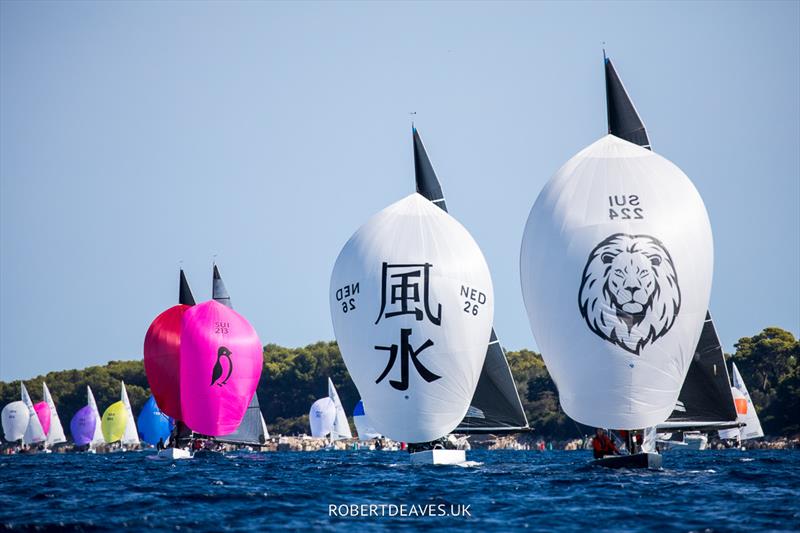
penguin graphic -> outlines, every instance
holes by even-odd
[[[229,349],[223,346],[220,346],[217,353],[217,359],[212,372],[211,387],[216,383],[218,386],[222,386],[226,384],[232,373],[233,369],[233,365],[231,357],[232,353]],[[227,365],[228,367],[227,374],[221,382],[217,381],[223,376],[223,368],[222,359],[223,357],[227,359]]]

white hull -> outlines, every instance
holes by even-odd
[[[179,448],[167,448],[158,452],[157,457],[162,459],[171,460],[189,459],[192,458],[192,453],[186,450]]]
[[[706,449],[708,440],[707,436],[702,434],[686,434],[683,441],[658,441],[658,445],[662,450],[669,451],[685,450],[686,451],[702,451]]]
[[[465,450],[436,449],[434,450],[428,450],[412,453],[410,455],[412,464],[450,465],[460,464],[466,461]]]

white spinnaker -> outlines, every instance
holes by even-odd
[[[121,381],[121,400],[125,406],[128,416],[124,434],[120,442],[125,445],[137,445],[140,443],[136,426],[136,422],[132,412],[132,410],[125,386],[124,381]]]
[[[309,420],[311,431],[313,437],[321,438],[326,436],[332,432],[333,425],[336,418],[336,405],[330,397],[326,397],[317,400],[311,406],[309,414]]]
[[[15,442],[22,439],[28,426],[30,417],[28,408],[24,402],[20,401],[15,401],[6,405],[3,409],[1,414],[4,437],[7,442]]]
[[[93,437],[90,443],[90,448],[94,448],[99,445],[105,442],[102,432],[102,422],[100,414],[94,397],[91,388],[87,384],[87,401],[89,406],[91,406],[95,416],[95,428]]]
[[[744,424],[742,427],[719,431],[719,435],[721,439],[736,439],[745,440],[763,437],[764,435],[756,410],[746,386],[738,369],[734,363],[732,363],[732,377],[733,385],[732,390],[735,402],[741,398],[746,402],[746,413],[741,413],[737,406],[737,422]]]
[[[334,331],[346,365],[365,403],[369,405],[371,421],[379,432],[396,441],[425,442],[439,438],[453,430],[464,417],[474,393],[483,363],[490,335],[494,306],[492,283],[488,267],[480,249],[466,229],[451,216],[420,195],[415,193],[391,205],[369,219],[345,244],[334,266],[330,288],[330,303]]]
[[[713,265],[713,243],[709,221],[702,199],[690,180],[678,167],[658,154],[608,134],[570,159],[543,188],[530,212],[522,242],[520,262],[522,292],[534,336],[559,393],[561,406],[570,417],[586,425],[636,430],[663,422],[673,410],[700,335],[709,299]]]
[[[34,444],[44,442],[46,438],[43,428],[34,408],[33,403],[27,390],[23,382],[21,384],[21,401],[24,402],[28,410],[29,416],[29,422],[23,437],[23,444]]]
[[[50,411],[50,426],[46,441],[48,446],[60,443],[66,442],[65,434],[53,400],[47,385],[43,381],[43,396],[44,400],[47,404]]]
[[[328,391],[329,397],[333,400],[336,407],[336,415],[331,432],[331,436],[332,440],[345,439],[349,439],[353,437],[349,425],[345,411],[342,405],[335,387],[331,379],[328,377]]]

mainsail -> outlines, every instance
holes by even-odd
[[[685,379],[675,408],[665,423],[659,424],[658,429],[705,428],[712,429],[731,425],[736,422],[737,416],[731,391],[729,377],[722,348],[709,313],[707,313],[700,339]]]
[[[239,426],[235,432],[228,435],[219,436],[216,440],[222,442],[259,446],[264,444],[269,439],[269,435],[263,415],[261,411],[257,393],[255,393],[251,401]]]
[[[519,431],[528,428],[528,422],[506,356],[493,328],[487,349],[486,357],[476,389],[466,416],[454,431],[456,433],[495,433]],[[447,208],[441,185],[438,179],[416,128],[413,128],[413,140],[416,186],[417,192],[447,212]]]
[[[138,445],[140,443],[136,426],[136,421],[133,415],[132,410],[125,385],[124,381],[121,381],[121,401],[125,408],[127,416],[126,420],[127,420],[121,442],[125,445]]]
[[[737,420],[729,385],[727,368],[717,332],[709,312],[707,312],[700,340],[696,349],[674,411],[666,421],[659,425],[659,429],[682,429],[723,427]],[[610,58],[605,57],[605,75],[608,123],[608,133],[648,149],[652,149],[646,129]]]
[[[22,439],[25,445],[40,443],[46,441],[46,435],[25,385],[21,382],[21,401],[24,402],[28,410],[29,418],[29,422]]]
[[[92,448],[105,442],[101,427],[102,423],[100,414],[93,394],[91,388],[87,384],[87,401],[88,405],[92,410],[95,417],[94,432],[90,444]]]
[[[213,266],[212,283],[212,299],[230,308],[232,308],[231,300],[224,283],[221,278],[218,268],[215,263]]]
[[[475,390],[485,358],[494,313],[494,294],[488,266],[479,247],[467,230],[452,217],[419,194],[415,193],[378,212],[353,234],[338,256],[331,276],[329,299],[334,331],[346,365],[363,400],[369,407],[371,420],[376,430],[392,439],[413,443],[430,442],[452,432],[464,418]]]
[[[328,381],[328,395],[333,401],[336,408],[336,414],[331,431],[331,440],[348,439],[353,438],[346,414],[341,402],[337,391],[332,381],[329,376]]]
[[[50,412],[50,427],[46,441],[48,446],[60,443],[66,442],[65,434],[53,400],[47,385],[43,381],[43,394],[44,400],[47,404]]]

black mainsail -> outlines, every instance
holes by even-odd
[[[675,409],[662,427],[679,429],[688,426],[694,427],[729,426],[738,419],[731,390],[729,375],[722,348],[709,313],[707,313],[700,339],[684,383]]]
[[[180,269],[179,294],[179,304],[194,306],[195,302],[183,270],[184,269]]]
[[[488,433],[506,433],[524,431],[528,429],[528,422],[507,359],[494,330],[492,330],[485,360],[473,398],[466,416],[453,432],[461,434]],[[445,211],[447,207],[442,189],[417,130],[413,127],[413,140],[416,186],[417,192]]]
[[[215,263],[213,266],[212,285],[212,299],[232,309],[231,300],[224,283],[221,278],[218,268]]]
[[[730,386],[730,382],[723,351],[711,315],[707,312],[702,332],[674,411],[663,425],[658,425],[659,429],[690,429],[728,427],[736,420],[736,413]],[[644,125],[610,59],[604,53],[606,94],[608,118],[608,133],[648,149],[652,148]]]

